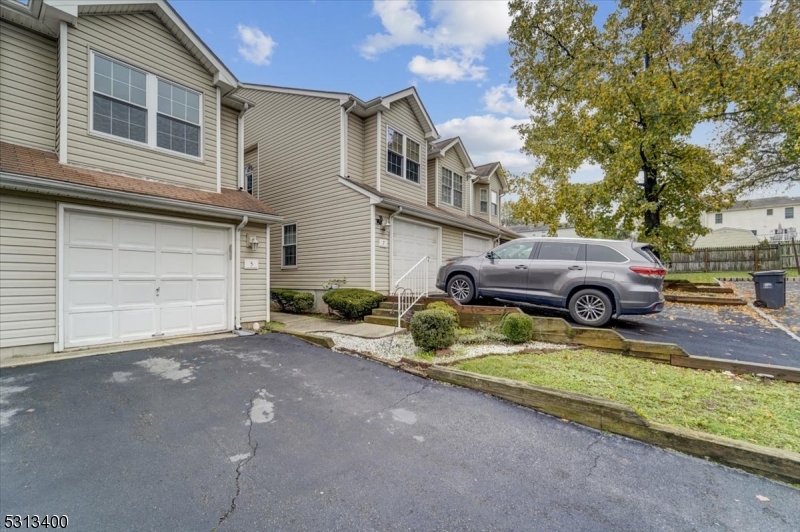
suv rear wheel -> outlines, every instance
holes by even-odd
[[[577,292],[573,295],[569,302],[569,311],[571,316],[578,324],[593,327],[599,327],[607,324],[611,318],[613,309],[611,300],[607,294],[599,290],[593,289],[585,289]]]
[[[474,284],[468,276],[461,274],[452,277],[447,284],[447,294],[461,304],[468,304],[475,298],[475,289]]]

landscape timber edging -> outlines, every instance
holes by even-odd
[[[279,333],[287,334],[312,344],[331,349],[336,345],[332,338],[325,336],[308,333],[304,333],[288,331],[283,330]]]
[[[514,403],[597,429],[633,438],[654,445],[713,460],[717,462],[779,480],[800,484],[800,453],[770,448],[687,429],[648,422],[629,406],[602,398],[536,386],[501,378],[486,376],[439,366],[432,366],[425,371],[429,378],[472,389],[495,396]]]
[[[726,298],[728,297],[716,297],[697,295],[688,295],[666,294],[664,296],[666,301],[678,303],[683,303],[703,305],[722,306],[742,306],[746,305],[746,301],[737,297]]]

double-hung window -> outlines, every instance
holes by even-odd
[[[723,214],[721,213],[716,213],[715,216],[715,224],[722,224],[723,222]]]
[[[420,183],[420,166],[421,162],[420,145],[406,136],[392,128],[388,126],[387,131],[387,172],[394,175],[416,183]]]
[[[284,225],[282,231],[282,267],[297,267],[297,228],[296,224],[290,224],[288,225]]]
[[[92,53],[92,74],[91,78],[92,98],[91,131],[139,143],[150,148],[162,150],[199,158],[202,150],[202,95],[198,92],[179,86],[149,73],[96,53]]]
[[[494,216],[497,216],[499,211],[498,202],[498,197],[497,192],[493,191],[491,191],[491,207],[492,213],[490,213]]]
[[[785,210],[785,219],[793,219],[794,217],[794,207],[786,207]]]
[[[488,189],[484,188],[481,188],[479,193],[480,201],[480,213],[488,213],[489,193]]]
[[[442,202],[458,208],[461,208],[463,204],[463,177],[446,168],[442,168],[442,183],[441,187],[442,193]]]

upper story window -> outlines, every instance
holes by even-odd
[[[496,191],[491,191],[491,206],[492,214],[493,216],[497,216],[499,212],[498,197],[498,196]]]
[[[485,188],[481,188],[479,193],[480,207],[480,213],[488,213],[488,205],[489,191]]]
[[[412,140],[405,135],[388,126],[387,131],[387,172],[418,184],[420,180],[420,162],[421,158],[420,149],[420,144]]]
[[[715,224],[719,224],[723,223],[723,214],[721,213],[716,213],[715,216]]]
[[[297,224],[289,224],[282,227],[282,267],[287,267],[291,268],[297,266]]]
[[[773,214],[773,208],[772,210],[771,208],[766,210],[766,215],[768,216],[772,216]]]
[[[442,202],[456,207],[461,208],[463,204],[463,177],[446,168],[442,168],[442,182],[441,186],[442,196]]]
[[[794,207],[786,207],[785,210],[785,219],[793,219],[794,217]]]
[[[247,165],[245,172],[245,187],[247,192],[252,195],[254,190],[253,183],[254,182],[253,177],[253,165]]]
[[[91,129],[95,132],[112,136],[138,143],[148,147],[186,155],[196,158],[201,157],[202,119],[202,97],[200,93],[181,87],[144,71],[92,52],[92,98]]]

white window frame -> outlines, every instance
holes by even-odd
[[[424,144],[414,137],[409,135],[402,130],[391,125],[387,124],[385,132],[385,146],[384,155],[386,155],[384,169],[386,174],[393,177],[414,185],[421,186],[423,174],[423,160],[425,159]],[[388,156],[389,148],[389,132],[390,130],[403,135],[403,144],[401,158],[401,176],[389,171],[389,160]],[[420,161],[418,163],[420,168],[419,173],[419,182],[413,181],[407,178],[407,140],[409,139],[418,144]]]
[[[489,189],[484,187],[479,189],[479,209],[480,213],[488,214],[489,210]]]
[[[195,90],[148,71],[104,53],[89,49],[89,64],[88,81],[89,93],[88,134],[95,136],[137,147],[144,148],[173,156],[201,162],[204,160],[204,139],[205,135],[204,122],[204,94],[200,91]],[[95,130],[93,120],[93,114],[95,57],[100,56],[107,60],[118,63],[128,68],[138,71],[146,76],[147,141],[144,143]],[[195,156],[159,147],[157,141],[158,91],[158,79],[198,95],[200,111],[199,116],[199,155]]]
[[[463,209],[464,201],[464,176],[461,175],[450,169],[445,167],[441,167],[441,191],[442,203],[458,209]],[[444,174],[445,170],[451,173],[450,196],[450,200],[449,202],[444,199],[444,187],[445,189]],[[461,187],[461,205],[456,205],[454,200],[456,188],[455,186],[456,178],[460,179]]]
[[[766,215],[768,216],[772,216],[773,214],[773,209],[771,208],[767,209],[766,210]]]
[[[784,218],[787,219],[794,219],[794,208],[793,206],[791,207],[786,207],[784,213]],[[791,216],[789,216],[790,211],[791,212]]]
[[[491,216],[499,216],[499,196],[496,191],[492,190],[490,196],[491,194]]]
[[[283,224],[281,227],[281,269],[296,269],[298,260],[298,232],[297,223],[291,223],[287,224]],[[288,244],[295,246],[295,265],[285,265],[285,249],[287,245],[285,242],[285,228],[295,226],[295,244]]]
[[[723,213],[715,213],[715,217],[714,222],[716,224],[722,224],[723,222]]]
[[[248,164],[245,168],[245,191],[252,195],[254,191],[254,169],[252,164]]]

